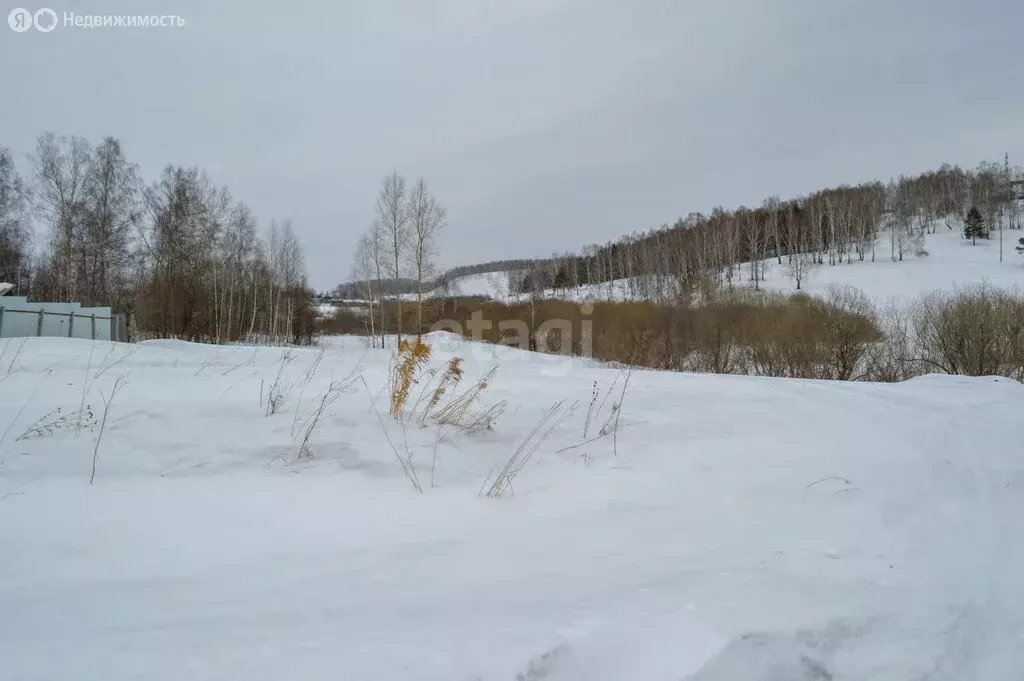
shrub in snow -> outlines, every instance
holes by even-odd
[[[913,336],[917,345],[917,356],[926,371],[940,370],[944,373],[977,376],[1003,376],[1024,380],[1024,299],[1013,293],[980,285],[950,293],[934,293],[925,297],[912,314]]]

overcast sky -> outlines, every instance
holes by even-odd
[[[375,193],[383,176],[395,169],[413,179],[423,175],[450,213],[441,244],[443,266],[506,258],[544,256],[660,225],[692,211],[756,204],[776,192],[784,198],[838,183],[880,179],[937,167],[945,161],[974,167],[981,159],[1024,161],[1024,3],[1017,0],[394,0],[267,2],[260,0],[53,0],[47,4],[59,14],[178,14],[187,22],[183,28],[58,28],[50,33],[16,33],[0,24],[0,144],[14,150],[22,171],[39,132],[118,137],[151,182],[166,163],[201,166],[253,209],[264,226],[272,217],[292,219],[305,251],[312,285],[323,290],[349,277],[356,236],[371,222]],[[4,0],[3,16],[15,7],[39,8],[27,0]]]

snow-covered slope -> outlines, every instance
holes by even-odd
[[[1003,236],[1003,258],[1000,262],[999,232],[992,232],[990,240],[979,240],[974,244],[962,238],[959,230],[948,230],[943,223],[939,223],[934,234],[924,234],[925,255],[918,256],[911,252],[905,253],[902,261],[893,261],[889,234],[886,230],[879,235],[873,262],[869,251],[865,260],[860,262],[855,255],[851,262],[809,267],[801,282],[801,290],[813,295],[825,293],[832,285],[853,286],[877,301],[914,298],[932,291],[954,289],[983,283],[1002,288],[1024,288],[1024,257],[1014,249],[1024,232],[1007,230]],[[576,300],[628,300],[648,298],[656,282],[618,280],[610,283],[586,286],[567,292],[550,291],[546,295]],[[795,293],[796,284],[784,257],[781,265],[775,258],[760,262],[759,269],[764,279],[760,284],[761,289]],[[750,263],[744,263],[734,277],[732,284],[753,287]]]
[[[993,232],[989,240],[979,240],[974,244],[962,238],[959,231],[951,230],[940,224],[935,233],[924,235],[926,255],[920,257],[910,253],[905,254],[903,262],[893,261],[888,233],[882,233],[876,245],[875,261],[858,261],[855,255],[851,263],[844,262],[833,266],[826,264],[811,269],[800,287],[809,293],[822,293],[832,284],[854,286],[874,299],[911,298],[934,290],[947,290],[983,283],[1002,288],[1024,287],[1024,257],[1014,250],[1018,240],[1024,232],[1007,230],[1003,236],[1003,259],[1000,263],[999,232]],[[765,261],[765,288],[793,292],[797,285],[788,273],[784,257],[782,266],[774,259]],[[740,276],[744,281],[750,277],[750,265],[744,265]]]
[[[429,292],[429,297],[468,296],[476,297],[483,296],[505,302],[515,301],[521,297],[517,294],[522,279],[523,271],[510,271],[506,272],[494,272],[468,275],[454,278],[445,285]]]
[[[888,230],[879,234],[873,262],[869,251],[866,261],[854,260],[833,266],[825,265],[809,268],[801,284],[801,290],[814,294],[825,293],[831,285],[854,286],[875,300],[908,299],[934,290],[946,290],[983,283],[1005,288],[1024,287],[1024,257],[1016,251],[1017,241],[1024,232],[1007,230],[1003,236],[1003,258],[1000,262],[999,232],[992,232],[990,240],[979,240],[975,245],[963,239],[958,229],[950,230],[940,221],[934,234],[923,235],[927,255],[919,256],[907,251],[901,261],[893,261]],[[618,301],[671,298],[675,295],[670,282],[640,278],[633,280],[624,279],[574,288],[544,291],[544,297],[577,301],[613,300]],[[433,291],[432,295],[464,295],[485,296],[505,302],[525,301],[529,296],[515,293],[515,287],[510,287],[508,273],[493,273],[456,278],[449,289]],[[783,257],[783,265],[775,259],[764,260],[761,266],[764,278],[760,285],[766,290],[796,292],[796,284]],[[751,266],[747,262],[733,280],[734,285],[751,285]]]
[[[467,296],[484,296],[494,300],[511,304],[527,301],[532,297],[527,293],[522,293],[522,272],[497,272],[454,278],[447,287],[438,288],[430,292],[430,297]],[[633,281],[623,279],[610,282],[546,290],[541,294],[543,298],[568,300],[581,302],[606,300],[623,301],[653,298],[659,284],[649,281]]]
[[[640,371],[632,374],[617,434],[580,447],[594,383],[606,391],[620,371],[591,363],[473,344],[435,333],[433,366],[457,354],[466,358],[467,381],[498,364],[483,403],[508,400],[507,414],[491,432],[476,436],[410,427],[405,435],[425,491],[418,495],[404,478],[366,393],[374,395],[392,441],[403,447],[404,435],[387,416],[387,351],[367,350],[358,338],[331,341],[308,386],[300,380],[316,363],[316,351],[302,350],[281,370],[282,349],[199,346],[167,341],[117,347],[67,339],[30,339],[21,350],[9,344],[0,364],[0,414],[6,431],[0,450],[0,677],[7,679],[285,679],[588,680],[1017,680],[1024,677],[1024,386],[1006,380],[928,376],[900,385],[852,384]],[[583,404],[547,438],[504,499],[477,498],[482,482],[524,439],[549,406],[560,399]],[[117,378],[128,380],[111,405],[100,444],[95,486],[87,485],[99,426],[22,435],[54,409],[77,411],[84,391],[97,421]],[[314,458],[296,460],[302,425],[329,385],[357,367],[365,378],[331,404],[309,444]],[[288,389],[278,413],[266,417],[266,399],[279,373]],[[616,394],[593,421],[603,423]]]

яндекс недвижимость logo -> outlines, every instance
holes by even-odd
[[[11,29],[16,32],[25,32],[29,30],[34,26],[38,30],[45,33],[52,31],[56,28],[58,21],[57,14],[52,9],[46,8],[42,8],[33,13],[29,10],[22,8],[16,8],[11,10],[8,16],[8,22]]]
[[[56,29],[59,23],[68,28],[135,28],[184,27],[185,23],[184,19],[176,15],[124,15],[102,14],[82,14],[74,12],[64,12],[62,18],[51,8],[43,8],[33,11],[23,8],[15,8],[8,13],[8,25],[14,32],[23,33],[30,31],[33,27],[40,32],[48,33]]]

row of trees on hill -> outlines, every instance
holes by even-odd
[[[764,263],[773,260],[795,283],[797,290],[812,268],[885,258],[898,262],[913,254],[923,255],[924,235],[939,228],[958,229],[972,209],[980,216],[983,228],[973,234],[975,240],[995,229],[1022,229],[1019,189],[1012,183],[1023,175],[1006,160],[1002,163],[984,163],[973,171],[950,165],[913,177],[901,177],[886,184],[875,182],[832,188],[788,200],[770,196],[757,208],[715,209],[708,215],[693,213],[671,225],[641,233],[633,233],[611,243],[586,247],[580,255],[567,254],[534,263],[531,274],[521,278],[521,292],[530,293],[545,289],[567,289],[622,280],[632,296],[654,300],[673,300],[701,284],[730,286],[745,281],[757,288],[764,277]]]
[[[924,256],[925,235],[939,229],[963,229],[964,239],[987,239],[993,230],[1020,230],[1024,224],[1021,208],[1024,173],[1004,159],[1003,163],[983,163],[974,171],[948,165],[916,176],[902,176],[886,184],[876,181],[853,186],[845,185],[786,200],[771,196],[756,208],[714,209],[709,215],[693,213],[661,228],[632,233],[608,244],[586,246],[580,254],[566,253],[539,260],[503,260],[455,268],[429,279],[417,278],[411,268],[393,267],[393,244],[387,247],[388,256],[373,255],[376,224],[362,240],[354,283],[338,288],[338,296],[380,299],[382,293],[401,296],[444,287],[459,277],[483,273],[506,273],[512,292],[538,297],[547,289],[568,290],[588,285],[608,285],[610,294],[666,302],[678,300],[700,287],[731,286],[744,282],[758,289],[772,260],[799,288],[815,268],[888,258],[899,263],[911,255]],[[377,260],[386,261],[379,269],[371,265]],[[1024,243],[1017,243],[1017,252],[1024,252]]]
[[[48,132],[38,138],[35,152],[28,160],[27,175],[19,175],[10,151],[0,146],[0,279],[15,284],[13,293],[40,300],[79,302],[86,306],[107,306],[135,316],[139,331],[156,336],[220,342],[259,337],[281,341],[308,338],[313,331],[312,292],[307,285],[303,253],[290,222],[272,222],[261,236],[257,220],[248,207],[196,167],[167,166],[153,184],[144,184],[138,166],[128,160],[118,139],[109,136],[95,146],[81,137],[60,137]]]
[[[415,282],[414,293],[416,315],[415,329],[423,327],[423,295],[430,290],[435,273],[435,260],[438,237],[445,224],[447,214],[445,208],[428,188],[423,177],[410,187],[404,176],[394,171],[382,181],[375,205],[375,217],[370,227],[359,239],[354,264],[354,273],[362,298],[369,302],[370,335],[374,338],[380,335],[382,346],[386,328],[386,317],[381,311],[383,298],[392,296],[396,306],[396,332],[400,339],[403,333],[403,299],[408,291],[403,285],[403,278]]]

